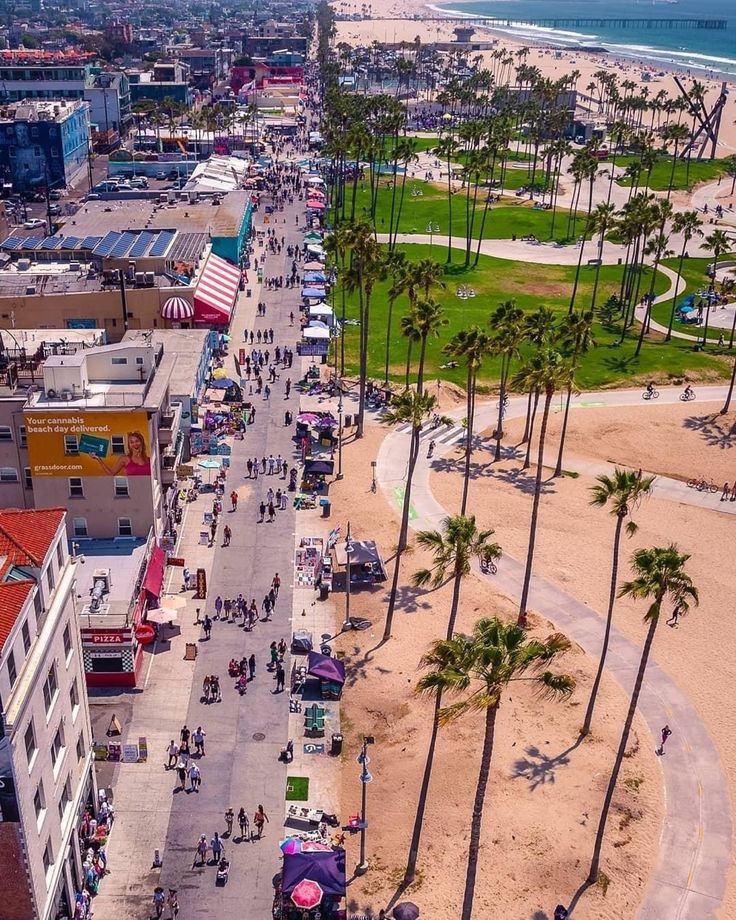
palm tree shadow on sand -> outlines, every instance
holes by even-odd
[[[530,746],[525,749],[526,756],[516,760],[512,769],[512,775],[516,778],[523,778],[528,780],[529,788],[533,791],[540,786],[556,782],[556,771],[561,767],[567,766],[570,762],[570,754],[579,746],[583,739],[582,734],[576,742],[565,750],[554,756],[550,757],[535,746]]]
[[[683,427],[690,430],[698,431],[709,446],[724,449],[730,449],[736,445],[736,423],[730,423],[717,413],[699,416],[691,416],[683,420]]]

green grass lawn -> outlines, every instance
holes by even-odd
[[[535,210],[525,198],[512,199],[492,204],[489,209],[483,231],[483,239],[511,239],[513,235],[520,237],[532,234],[544,242],[552,239],[552,211]],[[439,235],[447,235],[450,223],[447,191],[436,185],[422,181],[407,179],[399,228],[400,232],[426,234],[429,223],[439,227]],[[388,187],[390,179],[381,179],[377,197],[376,226],[379,233],[388,233],[391,213],[392,190]],[[454,194],[452,200],[452,236],[465,237],[467,192],[461,191]],[[358,184],[356,199],[356,216],[368,218],[370,212],[371,194],[369,182],[362,182]],[[558,211],[555,221],[554,240],[568,241],[568,211]],[[476,216],[473,228],[473,238],[479,238],[484,202],[484,191],[480,190],[476,207]],[[578,212],[577,234],[581,234],[584,224],[584,213]],[[350,215],[352,188],[347,190],[346,214]],[[400,188],[396,194],[396,211],[399,203]]]
[[[681,284],[677,300],[678,305],[682,303],[688,295],[707,290],[710,281],[706,273],[707,266],[713,262],[713,258],[693,258],[684,260],[681,275],[687,286],[683,288]],[[666,302],[655,305],[652,311],[652,319],[666,326],[669,322],[672,305],[672,298]],[[696,336],[702,336],[701,327],[684,324],[675,320],[673,330]],[[731,331],[711,326],[708,331],[708,340],[717,341],[723,330],[727,341]],[[677,272],[679,261],[676,257],[662,262],[666,266]],[[723,261],[734,260],[736,256],[732,255],[721,257]]]
[[[485,327],[490,313],[504,300],[513,299],[525,310],[532,311],[543,305],[555,310],[561,318],[567,313],[575,271],[575,267],[528,264],[482,256],[477,269],[465,272],[458,266],[450,266],[445,273],[446,288],[433,294],[444,305],[449,325],[442,330],[441,339],[429,341],[427,352],[427,378],[441,377],[464,387],[464,369],[440,369],[446,360],[441,347],[459,330],[475,323]],[[638,360],[633,357],[638,326],[620,348],[616,345],[620,332],[597,324],[594,333],[599,346],[583,358],[578,375],[578,385],[585,389],[631,384],[653,379],[663,383],[687,375],[693,379],[720,378],[729,375],[729,363],[693,351],[687,343],[676,340],[666,343],[657,340],[647,341]],[[388,326],[388,282],[377,285],[372,302],[368,364],[370,375],[375,379],[383,379],[386,333]],[[407,307],[407,299],[402,297],[394,304],[390,371],[393,380],[402,381],[406,357],[406,345],[399,332],[399,319]],[[618,290],[622,270],[621,266],[603,266],[600,277],[599,302]],[[358,364],[358,327],[348,326],[345,331],[347,373],[356,374]],[[585,266],[581,274],[576,306],[582,308],[590,301],[595,269]],[[498,380],[499,362],[488,358],[480,375],[480,383],[488,387]],[[431,254],[428,246],[412,245],[403,248],[410,260],[438,256],[437,246]],[[456,297],[457,286],[472,285],[476,292],[476,298],[462,300]],[[357,298],[348,298],[348,316],[357,317]],[[667,289],[668,280],[660,275],[655,286],[657,294]],[[340,313],[340,291],[335,297],[336,313]]]
[[[721,160],[691,160],[689,170],[687,162],[678,158],[675,168],[673,184],[674,189],[690,189],[696,184],[713,180],[722,175],[724,182],[732,183],[732,179],[725,175],[725,168]],[[667,191],[669,187],[672,165],[672,158],[663,156],[655,164],[652,170],[650,188],[654,191]],[[625,155],[616,158],[616,167],[617,173],[639,159],[636,156]],[[618,179],[618,184],[627,187],[631,185],[631,179]],[[646,180],[643,174],[639,181],[641,187]],[[602,168],[611,163],[610,159],[603,162]]]

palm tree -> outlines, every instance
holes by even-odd
[[[338,271],[338,278],[340,282],[341,296],[341,324],[340,347],[340,377],[344,376],[345,362],[345,330],[346,308],[346,290],[347,286],[345,274],[346,258],[351,239],[351,229],[350,224],[338,223],[325,241],[325,249],[334,261]]]
[[[555,699],[566,699],[575,689],[575,681],[571,676],[550,671],[550,665],[571,647],[569,640],[561,634],[550,635],[546,640],[528,639],[524,630],[495,618],[483,618],[476,623],[471,636],[458,635],[434,643],[419,664],[429,670],[417,683],[417,693],[438,698],[444,693],[457,698],[451,705],[439,708],[437,713],[439,725],[449,724],[466,713],[483,712],[485,716],[484,737],[471,821],[464,895],[461,916],[462,920],[471,920],[479,858],[484,805],[494,746],[496,722],[503,696],[512,684],[528,681],[540,695]]]
[[[679,256],[678,273],[675,283],[672,306],[665,340],[670,342],[676,309],[679,285],[684,260],[688,245],[694,236],[703,236],[701,228],[702,223],[696,211],[689,211],[679,212],[674,216],[672,227],[673,232],[683,236],[683,245]]]
[[[522,341],[536,346],[538,355],[549,342],[554,333],[556,316],[550,308],[542,307],[530,314],[525,314],[522,333]],[[528,391],[528,400],[525,427],[521,442],[528,444],[524,465],[525,470],[530,464],[530,456],[531,442],[540,392],[538,388],[532,386]],[[536,356],[532,356],[528,365],[529,369],[533,368]]]
[[[519,346],[524,333],[524,329],[522,323],[524,319],[524,311],[516,305],[514,300],[503,302],[489,317],[489,323],[493,329],[494,333],[491,344],[493,354],[501,358],[499,397],[499,408],[496,432],[496,442],[494,460],[498,461],[501,457],[501,442],[503,435],[503,425],[504,405],[506,397],[511,366],[512,361],[518,356]]]
[[[372,294],[376,283],[385,273],[383,253],[373,234],[373,229],[368,222],[349,224],[347,235],[347,245],[352,255],[352,264],[346,273],[345,282],[349,291],[357,291],[359,302],[360,327],[359,372],[359,401],[356,438],[363,437],[369,335],[370,307]]]
[[[416,542],[422,547],[431,551],[433,556],[432,567],[419,570],[413,576],[414,587],[423,587],[430,583],[435,588],[440,587],[448,577],[453,577],[453,592],[446,634],[448,639],[452,637],[459,605],[461,582],[470,572],[473,558],[484,564],[488,564],[501,557],[501,547],[490,540],[495,531],[491,529],[481,531],[477,529],[475,516],[455,515],[443,520],[442,531],[419,531]]]
[[[729,410],[734,391],[734,389],[736,382],[736,359],[735,357],[733,364],[729,387],[724,405],[720,411],[720,415],[725,415]]]
[[[424,387],[424,373],[427,342],[430,337],[437,338],[442,328],[448,324],[448,320],[444,317],[441,305],[432,299],[418,301],[413,314],[414,322],[419,336],[420,350],[417,378],[417,391],[422,394]]]
[[[388,385],[390,358],[393,309],[395,301],[406,288],[406,256],[405,252],[390,251],[386,257],[385,265],[387,274],[393,281],[389,288],[387,297],[388,305],[384,376],[384,386]]]
[[[663,133],[664,140],[673,142],[674,147],[672,155],[672,165],[668,185],[667,199],[670,198],[674,185],[674,180],[675,170],[678,158],[678,150],[681,143],[689,139],[690,135],[688,128],[684,125],[675,123],[667,126]]]
[[[616,467],[612,476],[602,474],[596,477],[597,484],[590,489],[592,497],[589,504],[603,508],[609,506],[609,512],[616,520],[613,544],[611,578],[608,607],[602,649],[581,732],[581,736],[586,736],[590,730],[595,705],[604,669],[610,637],[617,586],[621,536],[625,527],[628,536],[632,536],[638,528],[631,515],[645,497],[650,495],[655,477],[642,477],[634,472]]]
[[[686,613],[691,602],[697,606],[699,598],[697,590],[685,569],[690,554],[681,554],[675,545],[637,550],[630,561],[636,577],[622,585],[619,591],[619,597],[627,596],[651,601],[644,618],[648,628],[626,718],[600,816],[588,879],[589,883],[595,883],[599,875],[600,858],[607,820],[621,766],[623,762],[649,659],[663,603],[668,599],[674,601],[680,613]]]
[[[574,313],[569,315],[564,319],[560,329],[559,340],[565,352],[570,357],[572,375],[574,375],[580,356],[596,345],[592,332],[594,315],[592,311],[580,314]],[[566,399],[557,460],[554,475],[556,477],[561,475],[564,448],[572,393],[572,377],[567,387]]]
[[[515,376],[520,386],[533,387],[538,391],[544,391],[545,399],[538,443],[538,455],[524,579],[518,617],[518,626],[526,626],[528,599],[532,572],[541,493],[544,458],[544,451],[548,422],[552,399],[557,390],[570,384],[573,378],[570,364],[556,351],[545,347],[539,354],[539,361],[534,366],[531,373],[523,369]]]
[[[591,234],[598,234],[598,251],[594,283],[590,310],[595,310],[603,252],[605,236],[614,224],[614,218],[616,211],[615,206],[610,204],[601,202],[596,207],[591,214],[588,224]]]
[[[477,377],[483,361],[491,351],[492,338],[475,324],[468,329],[460,330],[443,348],[444,353],[451,357],[464,359],[467,369],[466,392],[466,413],[467,425],[466,429],[463,486],[460,514],[465,515],[468,497],[473,443],[474,418]]]
[[[651,271],[651,278],[649,291],[646,295],[645,310],[636,347],[634,355],[638,357],[642,347],[645,333],[649,331],[652,307],[655,299],[654,289],[661,259],[673,255],[673,251],[668,249],[669,238],[664,232],[660,232],[650,240],[644,250],[644,254],[653,256]],[[662,206],[666,205],[671,208],[671,204],[665,200],[661,202]]]
[[[383,638],[386,642],[390,637],[397,595],[401,561],[408,542],[408,532],[413,478],[419,453],[421,429],[425,419],[434,409],[436,401],[432,395],[408,390],[393,399],[391,407],[384,417],[386,423],[394,425],[408,422],[411,426],[411,434],[406,483],[403,502],[400,529],[394,564],[394,569],[388,603]]]
[[[447,164],[448,190],[448,244],[447,263],[452,263],[452,200],[453,196],[452,179],[452,160],[458,151],[458,146],[454,138],[450,135],[442,139],[434,151],[439,158],[444,158]]]
[[[713,291],[715,287],[719,258],[723,253],[728,252],[731,247],[731,242],[725,231],[721,230],[716,230],[706,238],[703,244],[703,248],[713,253],[714,260],[711,269],[712,273],[711,278],[710,290]],[[702,346],[704,349],[707,343],[707,338],[710,310],[712,299],[713,298],[709,297],[706,309],[706,320],[703,332]]]

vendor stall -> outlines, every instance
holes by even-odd
[[[386,571],[375,541],[369,540],[352,540],[350,556],[350,579],[351,589],[362,585],[379,583],[386,580]],[[336,563],[343,569],[347,569],[348,561],[345,542],[341,541],[335,545],[334,551]]]
[[[341,660],[311,650],[308,654],[308,676],[315,677],[319,680],[321,700],[339,700],[345,683],[345,666]]]
[[[341,916],[340,902],[346,895],[345,850],[338,847],[325,850],[321,849],[305,851],[303,847],[297,852],[285,852],[280,886],[277,890],[274,905],[274,917],[280,920],[313,920],[318,916],[322,920],[337,920]]]

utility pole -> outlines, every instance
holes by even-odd
[[[127,306],[127,301],[124,272],[122,268],[118,270],[119,274],[122,313],[124,332],[128,331],[129,322]]]

